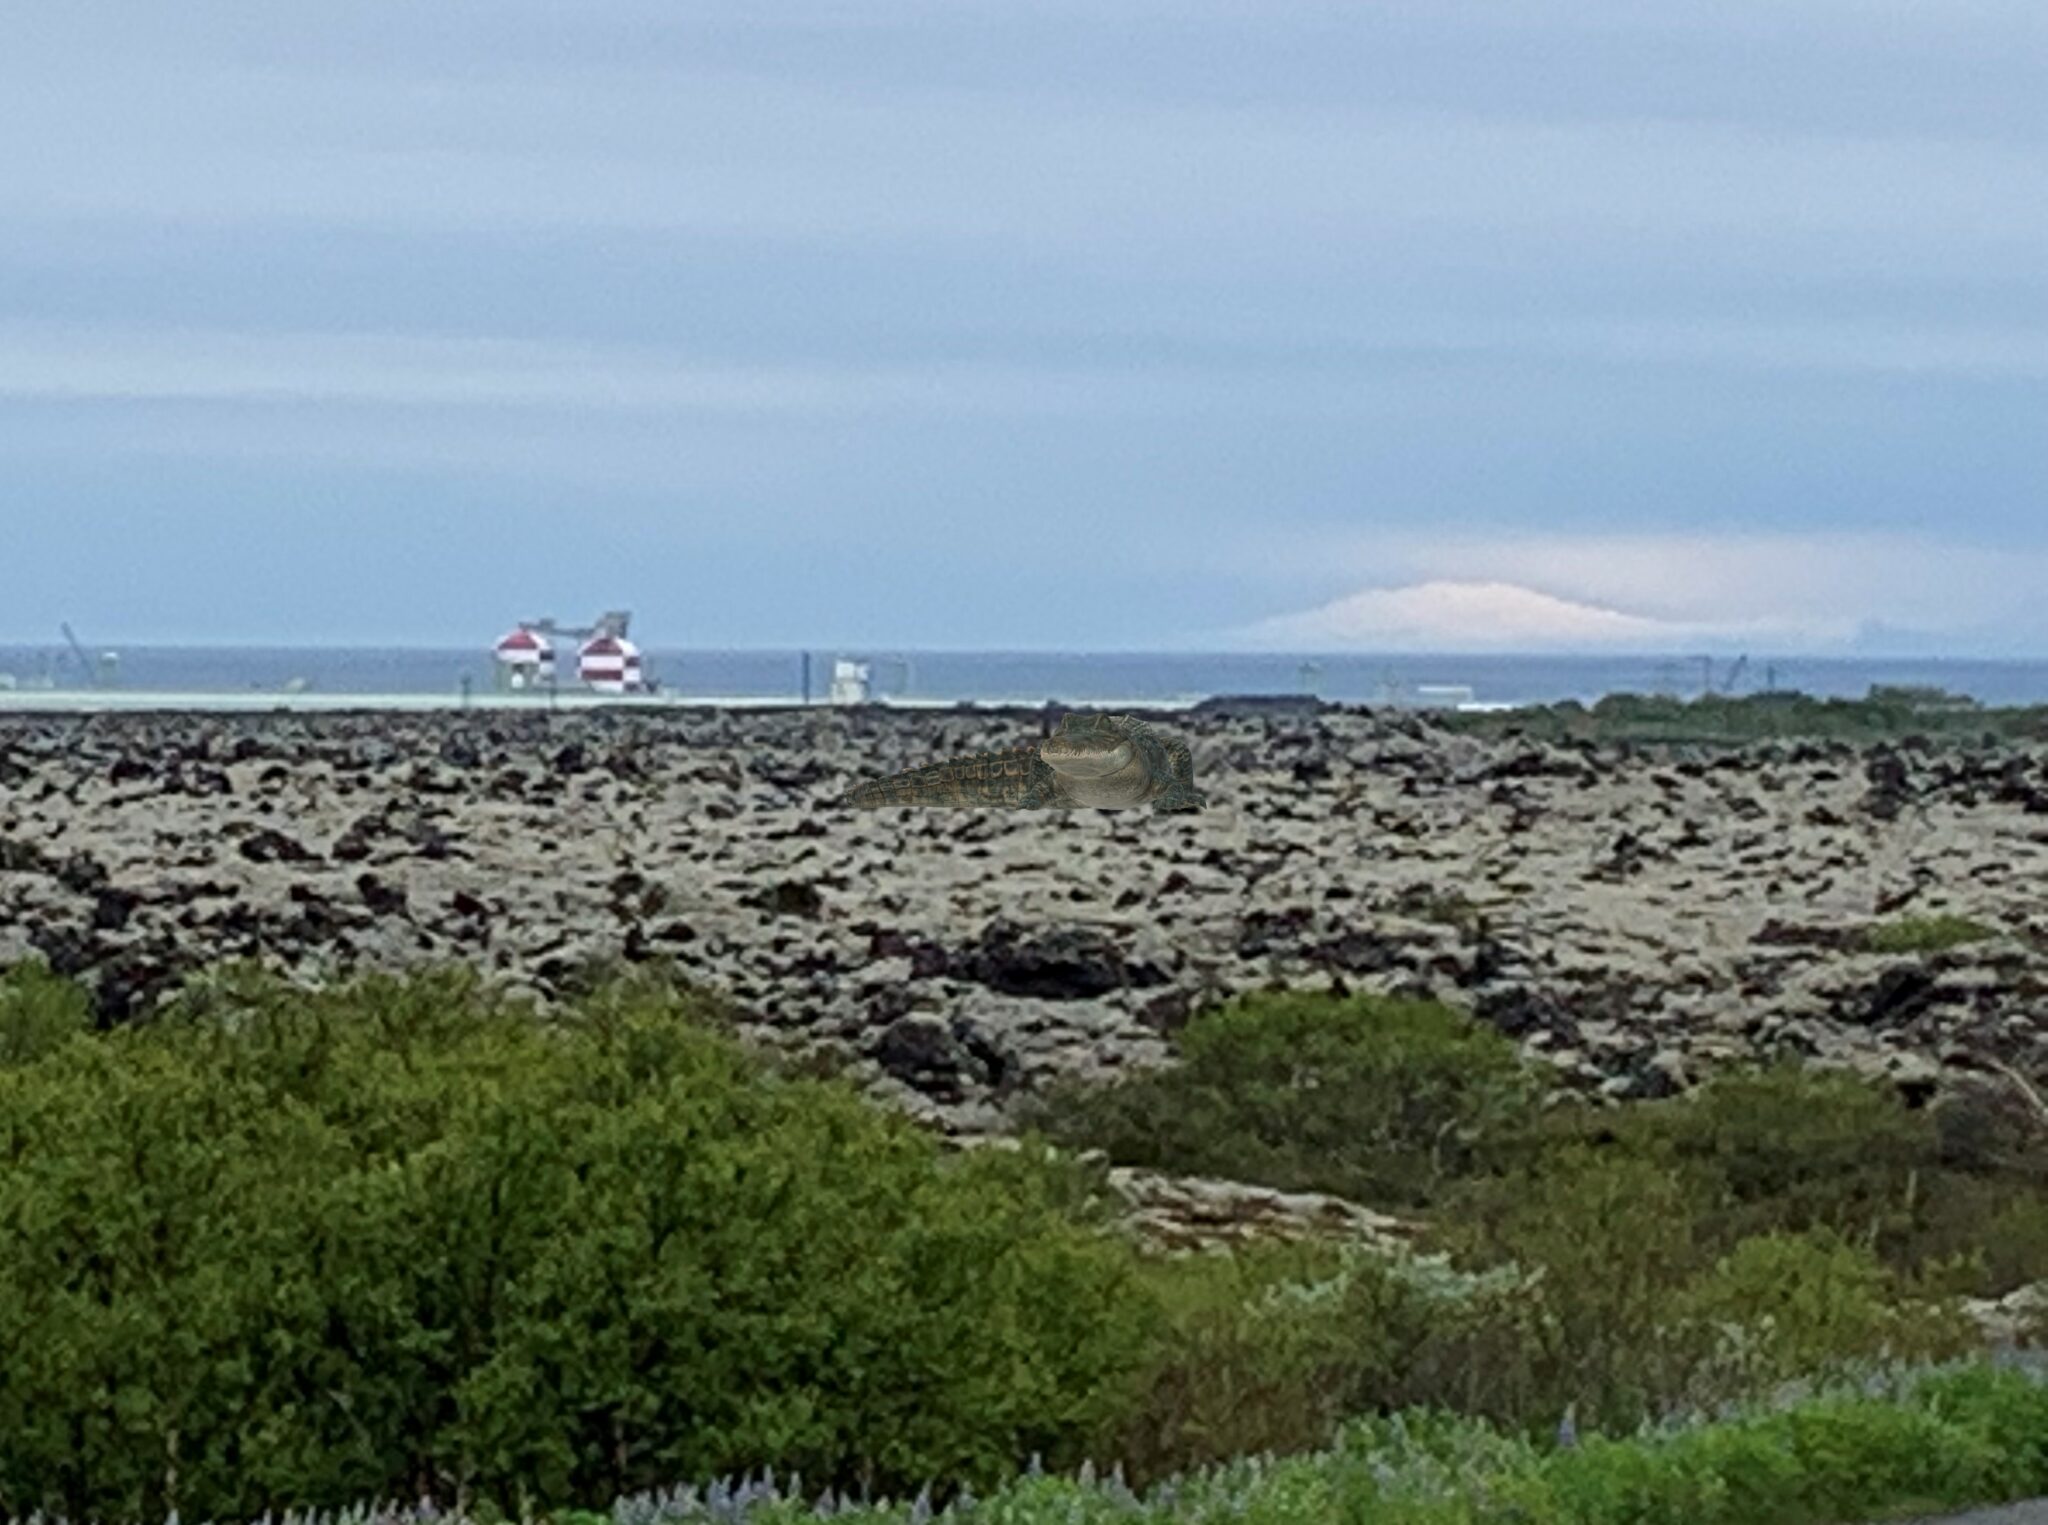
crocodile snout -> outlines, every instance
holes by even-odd
[[[1095,778],[1115,773],[1132,765],[1137,755],[1135,747],[1126,739],[1107,746],[1095,742],[1077,749],[1057,735],[1041,743],[1040,755],[1045,762],[1063,776],[1078,778]]]

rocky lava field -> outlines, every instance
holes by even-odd
[[[695,710],[662,713],[0,716],[0,965],[35,953],[92,985],[103,1022],[131,1019],[196,967],[255,957],[306,978],[461,961],[551,999],[609,960],[658,960],[733,999],[746,1030],[792,1052],[830,1054],[873,1092],[958,1135],[1000,1134],[1009,1101],[1055,1074],[1105,1074],[1166,1059],[1169,1035],[1205,1002],[1269,984],[1432,995],[1468,1009],[1556,1067],[1561,1085],[1622,1097],[1668,1095],[1718,1059],[1787,1051],[1888,1074],[1931,1095],[1956,1054],[1989,1055],[2038,1073],[2048,1021],[2048,747],[1780,742],[1724,751],[1476,740],[1414,713],[1230,709],[1147,717],[1188,737],[1213,804],[1205,813],[840,810],[826,805],[852,783],[962,750],[1017,744],[1050,724],[1039,711]],[[2000,935],[1932,954],[1864,952],[1864,930],[1892,918],[1946,914],[1977,919]]]

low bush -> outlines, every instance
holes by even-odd
[[[1437,1403],[1531,1430],[1552,1423],[1567,1402],[1598,1423],[1623,1426],[1688,1403],[1723,1401],[1824,1360],[1961,1351],[1974,1338],[1954,1294],[1982,1290],[1993,1258],[2010,1275],[2039,1255],[2023,1185],[1944,1170],[1935,1120],[1855,1075],[1780,1067],[1728,1072],[1676,1099],[1619,1107],[1573,1104],[1545,1109],[1508,1043],[1441,1007],[1357,998],[1258,995],[1196,1018],[1186,1031],[1183,1065],[1088,1092],[1070,1089],[1041,1113],[1064,1143],[1102,1147],[1116,1163],[1344,1193],[1370,1202],[1427,1208],[1425,1244],[1464,1277],[1500,1272],[1518,1291],[1473,1299],[1457,1310],[1404,1300],[1384,1269],[1348,1269],[1346,1299],[1323,1299],[1319,1320],[1283,1339],[1248,1313],[1223,1309],[1183,1323],[1120,1453],[1141,1468],[1226,1433],[1243,1449],[1295,1449],[1337,1413],[1409,1403]],[[1266,1428],[1225,1397],[1249,1384],[1288,1388],[1286,1412]],[[1986,1188],[1970,1201],[2008,1203],[2007,1214],[1973,1227],[2006,1235],[1994,1257],[1970,1238],[1964,1186]]]
[[[1880,1356],[1939,1357],[1971,1341],[1951,1294],[2048,1254],[2037,1189],[1981,1150],[1967,1170],[1935,1119],[1852,1077],[1777,1070],[1729,1074],[1670,1102],[1553,1108],[1506,1040],[1435,1004],[1269,993],[1197,1018],[1180,1069],[1057,1097],[1043,1112],[1063,1143],[1107,1146],[1118,1160],[1427,1209],[1429,1230],[1414,1254],[1309,1244],[1147,1262],[1104,1234],[1100,1174],[1027,1147],[948,1154],[906,1120],[874,1110],[843,1085],[793,1078],[706,1024],[719,1014],[664,976],[609,981],[547,1018],[460,971],[302,992],[247,968],[201,979],[146,1026],[94,1033],[77,992],[35,970],[0,978],[0,1518],[42,1509],[76,1518],[230,1517],[425,1493],[479,1510],[609,1498],[678,1478],[795,1467],[817,1485],[909,1492],[926,1480],[992,1486],[1022,1457],[1120,1459],[1139,1485],[1239,1456],[1312,1452],[1366,1415],[1452,1410],[1498,1426],[1413,1420],[1443,1453],[1373,1505],[1406,1519],[1732,1518],[1738,1501],[1792,1496],[1762,1449],[1677,1452],[1653,1464],[1596,1442],[1552,1465],[1544,1442],[1566,1408],[1608,1435]],[[1355,1510],[1378,1474],[1339,1444],[1331,1461],[1268,1469],[1259,1508],[1275,1521]],[[1991,1476],[1949,1435],[1942,1473],[1890,1475],[1885,1487],[1963,1490]],[[1799,1440],[1802,1468],[1849,1444],[1820,1419]],[[1454,1475],[1485,1457],[1497,1477],[1469,1498]],[[1035,1519],[1028,1486],[997,1519]]]
[[[53,1511],[74,1519],[225,1518],[375,1495],[520,1502],[604,1498],[680,1476],[795,1465],[817,1480],[903,1489],[931,1476],[991,1483],[1033,1449],[1071,1461],[1125,1404],[1155,1327],[1126,1250],[1068,1221],[1065,1171],[1031,1151],[943,1157],[934,1141],[840,1087],[775,1078],[733,1043],[699,1028],[673,992],[599,990],[563,1020],[545,1020],[457,974],[305,992],[233,971],[202,985],[151,1025],[56,1043],[10,994],[8,1033],[37,1031],[35,1058],[0,1067],[0,1512]]]
[[[1203,1012],[1180,1035],[1180,1064],[1102,1086],[1059,1086],[1019,1115],[1058,1142],[1104,1149],[1117,1163],[1249,1181],[1283,1189],[1328,1191],[1376,1206],[1419,1206],[1434,1201],[1445,1183],[1474,1168],[1482,1145],[1493,1135],[1530,1124],[1540,1110],[1543,1088],[1508,1039],[1434,1002],[1357,997],[1342,1001],[1317,993],[1261,992]]]
[[[959,1501],[938,1517],[962,1525],[1144,1525],[1220,1525],[1226,1521],[1297,1525],[1350,1519],[1380,1525],[1825,1525],[2002,1502],[2048,1490],[2048,1394],[2037,1377],[1973,1364],[1934,1371],[1892,1370],[1806,1392],[1793,1391],[1718,1419],[1612,1437],[1590,1434],[1568,1450],[1428,1409],[1351,1422],[1319,1453],[1287,1458],[1249,1457],[1136,1492],[1117,1476],[1028,1476],[984,1500]],[[720,1520],[758,1525],[824,1516],[893,1525],[932,1517],[916,1503],[844,1508],[836,1498],[812,1511],[783,1500],[775,1488],[753,1485],[622,1500],[608,1516],[556,1516],[556,1525],[681,1525]]]
[[[1683,1326],[1718,1334],[1713,1361],[1729,1368],[1719,1381],[1702,1385],[1725,1392],[1752,1391],[1836,1369],[1880,1352],[1900,1359],[1935,1360],[1961,1355],[1980,1343],[1976,1330],[1952,1298],[1915,1298],[1896,1276],[1864,1249],[1848,1243],[1828,1229],[1805,1233],[1750,1236],[1687,1284],[1670,1302],[1670,1311]]]
[[[89,1030],[92,1024],[91,1000],[74,981],[57,977],[42,963],[31,961],[0,972],[0,1070],[28,1065]]]
[[[1936,952],[2000,936],[1998,928],[1964,917],[1945,914],[1937,916],[1906,917],[1871,925],[1861,932],[1860,945],[1867,951],[1883,953],[1917,953]]]

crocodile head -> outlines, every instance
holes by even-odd
[[[1043,761],[1061,775],[1076,778],[1095,778],[1115,773],[1130,766],[1137,757],[1136,749],[1130,740],[1107,726],[1105,717],[1068,715],[1062,717],[1055,731],[1040,743],[1039,753]]]

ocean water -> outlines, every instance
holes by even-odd
[[[1793,688],[1824,697],[1861,698],[1873,684],[1930,684],[1995,704],[2048,703],[2048,661],[1985,661],[1921,658],[1751,658],[1737,671],[1729,658],[1640,655],[1563,656],[1199,654],[818,651],[811,654],[811,696],[825,698],[835,656],[869,661],[873,695],[947,701],[1085,702],[1105,699],[1190,700],[1214,694],[1313,692],[1324,699],[1357,703],[1416,702],[1418,685],[1463,685],[1479,703],[1516,704],[1595,699],[1616,692],[1698,695],[1709,682],[1717,693]],[[127,691],[244,694],[298,686],[322,694],[454,695],[466,680],[480,693],[495,685],[489,649],[122,647],[111,685]],[[676,697],[800,697],[803,652],[795,651],[649,650],[644,665],[664,693]],[[0,647],[0,705],[8,687],[77,689],[89,685],[74,655],[57,647]]]

